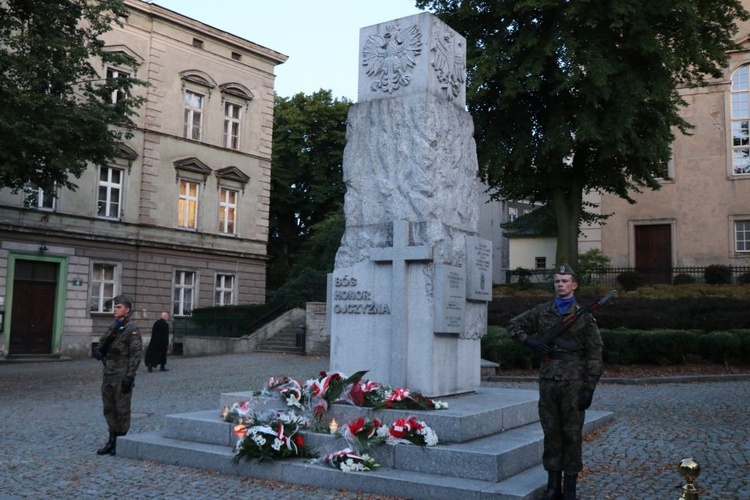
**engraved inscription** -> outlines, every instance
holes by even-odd
[[[373,301],[372,292],[368,290],[357,289],[358,281],[355,277],[345,276],[334,279],[333,302],[333,313],[338,314],[391,314],[390,307],[388,304]]]

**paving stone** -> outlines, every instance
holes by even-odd
[[[91,359],[50,363],[0,364],[0,500],[31,497],[96,499],[120,496],[134,499],[217,498],[231,495],[262,500],[291,499],[373,499],[386,497],[260,481],[210,471],[94,454],[108,437],[100,400],[101,365]],[[678,488],[683,482],[676,469],[681,459],[692,456],[700,463],[702,471],[697,483],[708,491],[704,496],[713,500],[736,500],[750,498],[750,481],[746,472],[750,459],[750,421],[747,417],[750,382],[743,380],[639,385],[599,384],[592,409],[615,412],[615,420],[584,445],[584,468],[579,485],[579,499],[662,500],[679,496]],[[171,357],[169,373],[139,371],[134,391],[132,433],[140,433],[163,430],[166,415],[214,409],[218,412],[218,394],[260,388],[270,376],[288,375],[304,380],[328,368],[328,357],[257,353],[199,358]],[[484,386],[537,390],[534,382],[501,382],[484,382]],[[404,491],[404,498],[419,493]]]

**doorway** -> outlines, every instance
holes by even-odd
[[[635,250],[635,270],[642,274],[645,284],[671,283],[672,276],[671,224],[655,224],[653,225],[638,225],[634,226]]]
[[[26,355],[51,354],[53,350],[53,339],[55,319],[55,304],[60,264],[56,262],[16,259],[14,269],[12,306],[11,314],[9,348],[8,355]]]

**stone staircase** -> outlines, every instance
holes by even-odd
[[[437,433],[441,443],[434,447],[422,448],[412,445],[382,445],[370,453],[382,467],[372,472],[345,473],[323,465],[309,464],[300,459],[275,461],[270,463],[243,462],[234,467],[232,449],[236,441],[231,424],[223,422],[219,415],[219,409],[236,401],[252,401],[259,413],[266,408],[283,407],[277,398],[253,398],[252,393],[222,393],[218,407],[207,411],[166,416],[165,431],[126,436],[118,439],[118,456],[217,471],[237,476],[333,489],[345,489],[417,499],[506,500],[531,500],[540,494],[546,483],[546,472],[542,469],[543,436],[537,413],[538,391],[492,388],[481,388],[475,393],[441,399],[449,403],[449,409],[436,411],[374,410],[339,404],[333,405],[326,417],[327,422],[334,417],[342,424],[362,415],[390,423],[397,418],[415,414]],[[307,443],[321,456],[346,447],[346,441],[333,435],[306,432]],[[611,412],[587,411],[584,433],[588,434],[613,419]]]
[[[273,335],[259,341],[255,350],[259,352],[291,353],[300,354],[304,354],[304,341],[300,347],[297,341],[297,335],[304,332],[304,327],[290,325],[285,327]]]

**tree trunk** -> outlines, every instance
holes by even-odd
[[[582,190],[579,186],[572,185],[568,190],[561,188],[555,189],[552,194],[551,200],[557,223],[557,233],[556,264],[566,263],[576,268],[578,264],[578,237],[581,211],[582,209]]]

